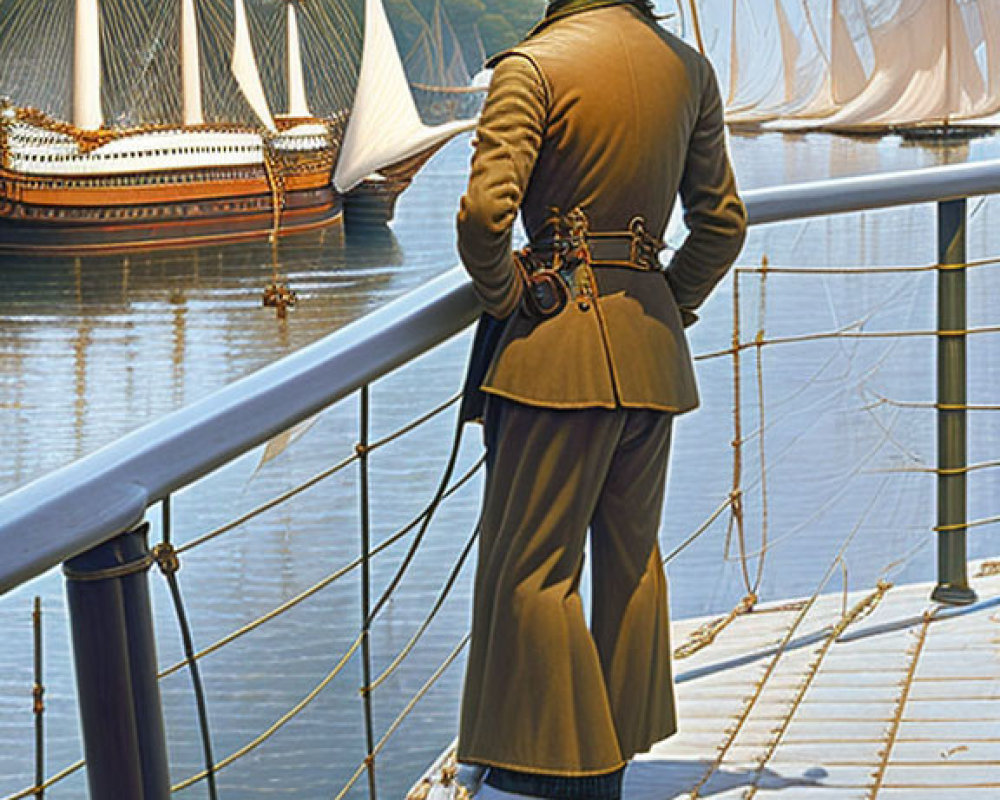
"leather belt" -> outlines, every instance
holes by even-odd
[[[584,262],[597,267],[624,267],[647,272],[662,272],[664,268],[657,257],[665,247],[664,243],[647,231],[644,219],[638,215],[630,223],[628,231],[595,232],[585,228],[532,243],[517,253],[530,269],[560,269]]]
[[[533,242],[515,254],[514,262],[521,275],[525,290],[522,295],[522,305],[529,315],[539,319],[546,319],[558,315],[570,300],[574,300],[580,311],[589,312],[597,298],[597,287],[592,267],[624,267],[645,272],[663,272],[658,256],[665,244],[647,231],[644,217],[636,216],[630,222],[628,231],[595,232],[590,230],[585,211],[577,207],[564,216],[555,215],[550,221],[554,232],[551,238]]]

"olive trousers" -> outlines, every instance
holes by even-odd
[[[543,775],[594,776],[620,770],[633,755],[676,732],[666,584],[658,542],[673,414],[645,409],[552,410],[490,397],[486,410],[487,470],[473,608],[472,636],[462,703],[458,760]],[[588,530],[591,544],[592,610],[589,629],[579,589]]]

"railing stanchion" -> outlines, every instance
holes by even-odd
[[[359,429],[359,441],[357,447],[360,468],[359,483],[362,572],[362,615],[363,631],[362,645],[363,679],[362,696],[364,707],[366,746],[366,762],[370,800],[377,800],[377,790],[373,752],[375,748],[372,716],[371,687],[370,615],[371,611],[370,584],[370,509],[369,486],[369,426],[370,406],[369,387],[366,383],[360,390]]]
[[[34,680],[33,689],[33,711],[35,723],[35,783],[36,791],[33,796],[38,800],[42,800],[45,794],[43,789],[45,764],[44,709],[43,656],[43,643],[41,598],[37,596],[34,599],[32,616],[33,628]]]
[[[967,454],[966,406],[967,402],[966,369],[966,270],[963,266],[966,262],[966,202],[965,198],[939,202],[937,207],[938,257],[938,315],[937,392],[938,474],[937,479],[938,581],[931,598],[938,602],[959,605],[973,603],[977,596],[968,584],[966,536],[967,508],[966,478]]]
[[[64,563],[85,756],[90,800],[167,800],[171,793],[160,695],[157,679],[157,663],[147,573],[152,561],[147,544],[148,524],[144,524]]]

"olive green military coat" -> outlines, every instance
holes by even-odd
[[[683,328],[736,258],[745,235],[745,210],[739,198],[725,148],[722,104],[712,68],[704,57],[626,4],[596,3],[574,13],[550,15],[522,44],[493,58],[494,74],[477,130],[468,191],[462,199],[457,222],[459,253],[487,313],[508,320],[481,390],[527,404],[551,408],[632,407],[684,412],[699,404],[693,366]],[[519,209],[532,242],[551,236],[547,221],[556,208],[562,213],[581,206],[593,231],[626,231],[633,216],[643,215],[651,232],[661,239],[679,192],[690,233],[663,274],[616,267],[595,269],[599,293],[595,306],[568,303],[560,315],[544,320],[533,319],[520,306],[522,286],[511,255],[512,227]]]

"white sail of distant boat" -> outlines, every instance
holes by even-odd
[[[728,59],[727,122],[785,131],[803,129],[872,130],[954,124],[996,124],[1000,115],[1000,2],[996,0],[729,0],[724,10],[720,0],[699,0],[700,18],[727,37],[728,52],[716,49],[716,55]],[[729,32],[718,21],[719,16],[728,16]],[[715,18],[705,13],[708,6]]]
[[[366,0],[362,64],[356,91],[356,97],[347,127],[334,177],[334,184],[340,192],[345,193],[380,170],[416,155],[445,141],[456,134],[474,127],[476,119],[458,120],[435,126],[425,125],[419,116],[381,0]]]
[[[972,58],[971,43],[956,3],[938,0],[910,0],[880,24],[871,24],[871,38],[875,61],[873,73],[865,89],[857,96],[823,121],[827,127],[854,127],[946,122],[954,117],[972,115],[984,100],[985,86],[977,66]]]

